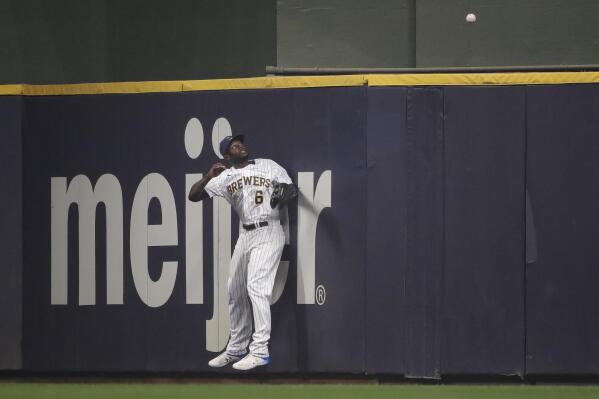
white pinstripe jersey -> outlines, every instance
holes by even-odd
[[[210,180],[204,188],[210,197],[217,196],[225,198],[235,210],[243,224],[250,224],[255,222],[271,220],[280,220],[279,210],[270,208],[270,198],[273,191],[273,181],[291,184],[291,180],[285,169],[272,160],[266,159],[255,159],[243,168],[239,169],[232,167],[225,170],[218,176]]]

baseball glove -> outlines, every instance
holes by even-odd
[[[280,208],[285,205],[292,200],[297,197],[298,193],[298,189],[296,185],[293,184],[279,183],[274,182],[274,190],[271,196],[270,201],[270,205],[273,209],[278,206]]]

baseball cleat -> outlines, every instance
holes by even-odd
[[[242,359],[233,364],[233,368],[240,370],[250,370],[256,367],[266,365],[270,363],[270,357],[260,357],[256,355],[250,353]]]
[[[209,361],[208,366],[216,368],[223,367],[233,362],[236,362],[243,358],[244,354],[238,355],[236,355],[230,354],[225,351],[218,356],[213,359]]]

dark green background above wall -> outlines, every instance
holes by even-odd
[[[277,0],[277,66],[283,67],[415,67],[414,4],[415,0]]]
[[[417,53],[417,67],[454,66],[551,65],[599,64],[599,1],[592,0],[416,0]],[[465,16],[471,12],[477,14],[477,21],[473,24],[466,23]]]
[[[235,0],[5,0],[0,0],[0,83],[56,83],[200,79],[263,76],[267,65],[283,67],[384,67],[388,68],[535,65],[599,64],[599,1],[592,0]],[[464,20],[468,12],[476,13],[478,21],[471,25]]]
[[[0,49],[0,83],[30,83],[34,84],[88,82],[199,79],[264,75],[265,66],[276,64],[276,0],[126,0],[0,0],[0,36],[4,42]]]
[[[277,0],[277,59],[279,67],[384,67],[388,68],[425,67],[496,66],[599,64],[599,1],[593,0],[373,0],[369,1],[351,0]],[[477,14],[477,21],[471,25],[464,18],[471,12]]]

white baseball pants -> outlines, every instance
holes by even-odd
[[[249,348],[251,353],[263,357],[269,356],[268,345],[271,329],[270,301],[277,270],[285,243],[285,236],[283,228],[278,221],[269,221],[269,225],[248,231],[242,228],[232,256],[228,284],[230,324],[231,329],[227,352],[237,354],[245,352],[251,337],[252,341]],[[252,316],[255,331],[252,336]]]

